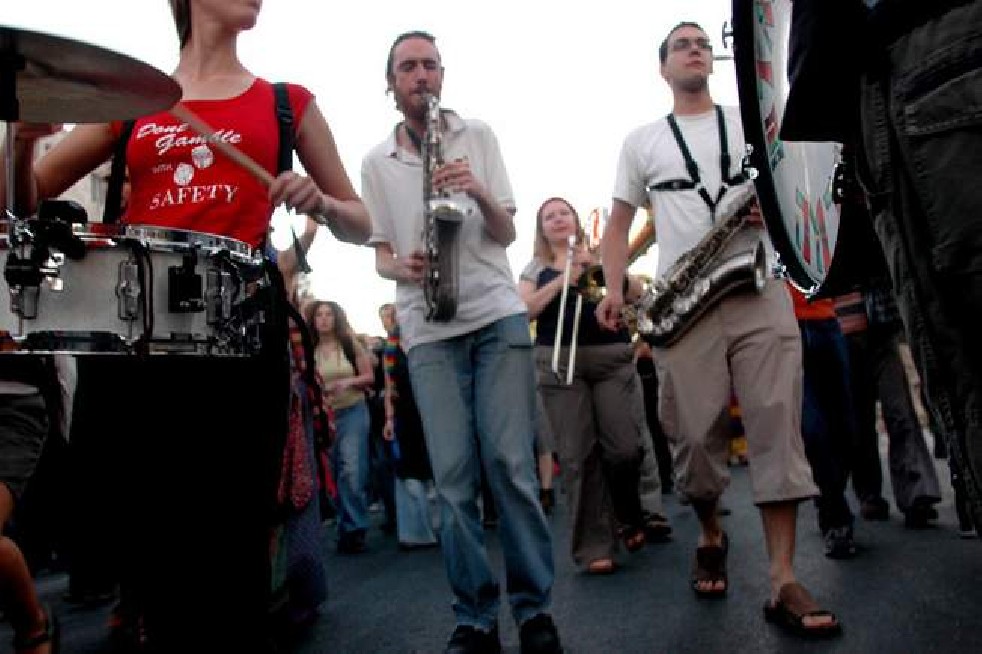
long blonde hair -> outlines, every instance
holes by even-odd
[[[556,255],[551,245],[545,235],[542,226],[543,212],[546,206],[553,202],[562,202],[569,208],[573,215],[576,222],[576,240],[577,244],[582,244],[585,240],[585,234],[575,207],[565,199],[557,196],[546,199],[540,206],[536,214],[536,233],[533,248],[533,256],[540,261],[546,263],[550,263],[555,260]]]

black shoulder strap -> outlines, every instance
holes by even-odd
[[[292,107],[290,103],[287,84],[279,82],[273,84],[275,107],[279,130],[279,148],[277,160],[277,174],[293,169],[293,154],[295,142],[294,129],[294,117]],[[293,246],[297,259],[298,268],[304,273],[308,273],[312,270],[308,263],[296,233],[291,227]]]
[[[719,105],[715,105],[717,117],[721,148],[721,177],[724,183],[731,187],[748,181],[742,167],[736,175],[732,176],[729,175],[731,160],[728,144],[724,113],[722,109]]]
[[[696,189],[702,199],[709,208],[714,220],[716,208],[729,187],[744,182],[746,178],[742,171],[734,176],[730,176],[730,166],[731,160],[728,148],[728,144],[724,113],[720,105],[714,105],[717,118],[721,152],[720,156],[721,176],[722,184],[715,201],[701,182],[698,167],[689,150],[674,115],[670,113],[667,117],[667,121],[683,157],[690,180],[678,179],[670,180],[651,185],[648,191],[672,191]]]
[[[122,123],[121,132],[115,145],[111,165],[103,216],[103,222],[109,224],[117,223],[120,216],[122,196],[122,189],[125,179],[126,157],[126,148],[136,121],[128,120]]]
[[[295,143],[294,130],[294,115],[289,99],[287,84],[279,82],[273,84],[275,100],[275,108],[279,129],[279,149],[277,161],[277,174],[293,168],[293,151]]]

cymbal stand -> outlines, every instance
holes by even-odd
[[[0,32],[0,119],[6,123],[6,132],[4,144],[4,157],[6,168],[6,209],[9,219],[14,220],[15,197],[14,142],[16,134],[16,126],[19,119],[19,104],[16,91],[16,77],[17,71],[22,70],[25,65],[24,58],[15,51],[12,37]]]
[[[17,72],[25,68],[25,60],[16,50],[16,43],[13,36],[0,32],[0,120],[5,122],[4,156],[6,189],[5,217],[8,222],[10,250],[4,263],[4,278],[8,286],[11,312],[20,317],[18,332],[22,332],[24,318],[36,317],[41,272],[34,259],[33,252],[27,254],[28,246],[32,245],[33,237],[26,220],[16,217],[16,164],[14,148],[20,109],[17,94]]]

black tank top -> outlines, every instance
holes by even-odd
[[[629,343],[630,339],[626,327],[614,332],[602,328],[597,321],[595,314],[597,304],[584,298],[580,319],[579,333],[577,337],[577,346],[601,345],[619,343]],[[561,294],[557,294],[536,319],[536,345],[554,346]],[[568,346],[573,332],[573,321],[575,313],[576,295],[571,289],[567,299],[562,334],[562,344]],[[563,273],[550,267],[545,267],[538,273],[537,288],[541,288]]]

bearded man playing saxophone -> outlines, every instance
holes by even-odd
[[[551,535],[539,502],[533,448],[535,405],[534,373],[527,310],[518,293],[504,249],[515,239],[513,194],[496,139],[489,126],[434,107],[442,89],[443,69],[433,35],[411,31],[394,39],[386,67],[386,80],[404,120],[364,158],[362,169],[362,192],[372,220],[377,272],[396,283],[397,314],[442,512],[440,542],[453,595],[456,626],[445,651],[449,654],[494,654],[500,651],[497,625],[499,587],[490,567],[477,505],[482,463],[500,515],[500,535],[513,617],[518,625],[523,654],[557,654],[562,651],[557,631],[547,611],[554,576]],[[455,202],[456,240],[449,251],[434,252],[430,236],[437,204],[444,208]],[[459,278],[448,279],[440,262],[457,256]],[[434,312],[431,298],[448,299]]]
[[[770,590],[764,616],[798,634],[813,636],[837,635],[842,628],[833,613],[823,611],[796,580],[793,569],[797,503],[817,494],[801,438],[802,372],[800,339],[789,295],[782,284],[768,279],[761,291],[725,296],[671,346],[654,348],[660,383],[659,416],[673,447],[678,492],[690,501],[702,525],[690,584],[698,597],[723,597],[729,588],[726,567],[728,539],[717,518],[717,502],[728,483],[726,430],[731,383],[738,396],[748,440],[753,497],[761,512],[770,564]],[[672,91],[674,103],[671,115],[634,130],[625,140],[619,160],[611,214],[601,246],[608,293],[597,309],[598,321],[609,329],[617,328],[625,300],[616,281],[624,278],[628,233],[637,207],[650,204],[659,244],[658,276],[698,243],[735,208],[734,198],[750,197],[749,183],[740,172],[744,141],[738,110],[715,106],[706,83],[712,70],[712,45],[703,28],[686,21],[672,29],[659,48],[660,72]],[[743,229],[761,229],[745,222]]]

